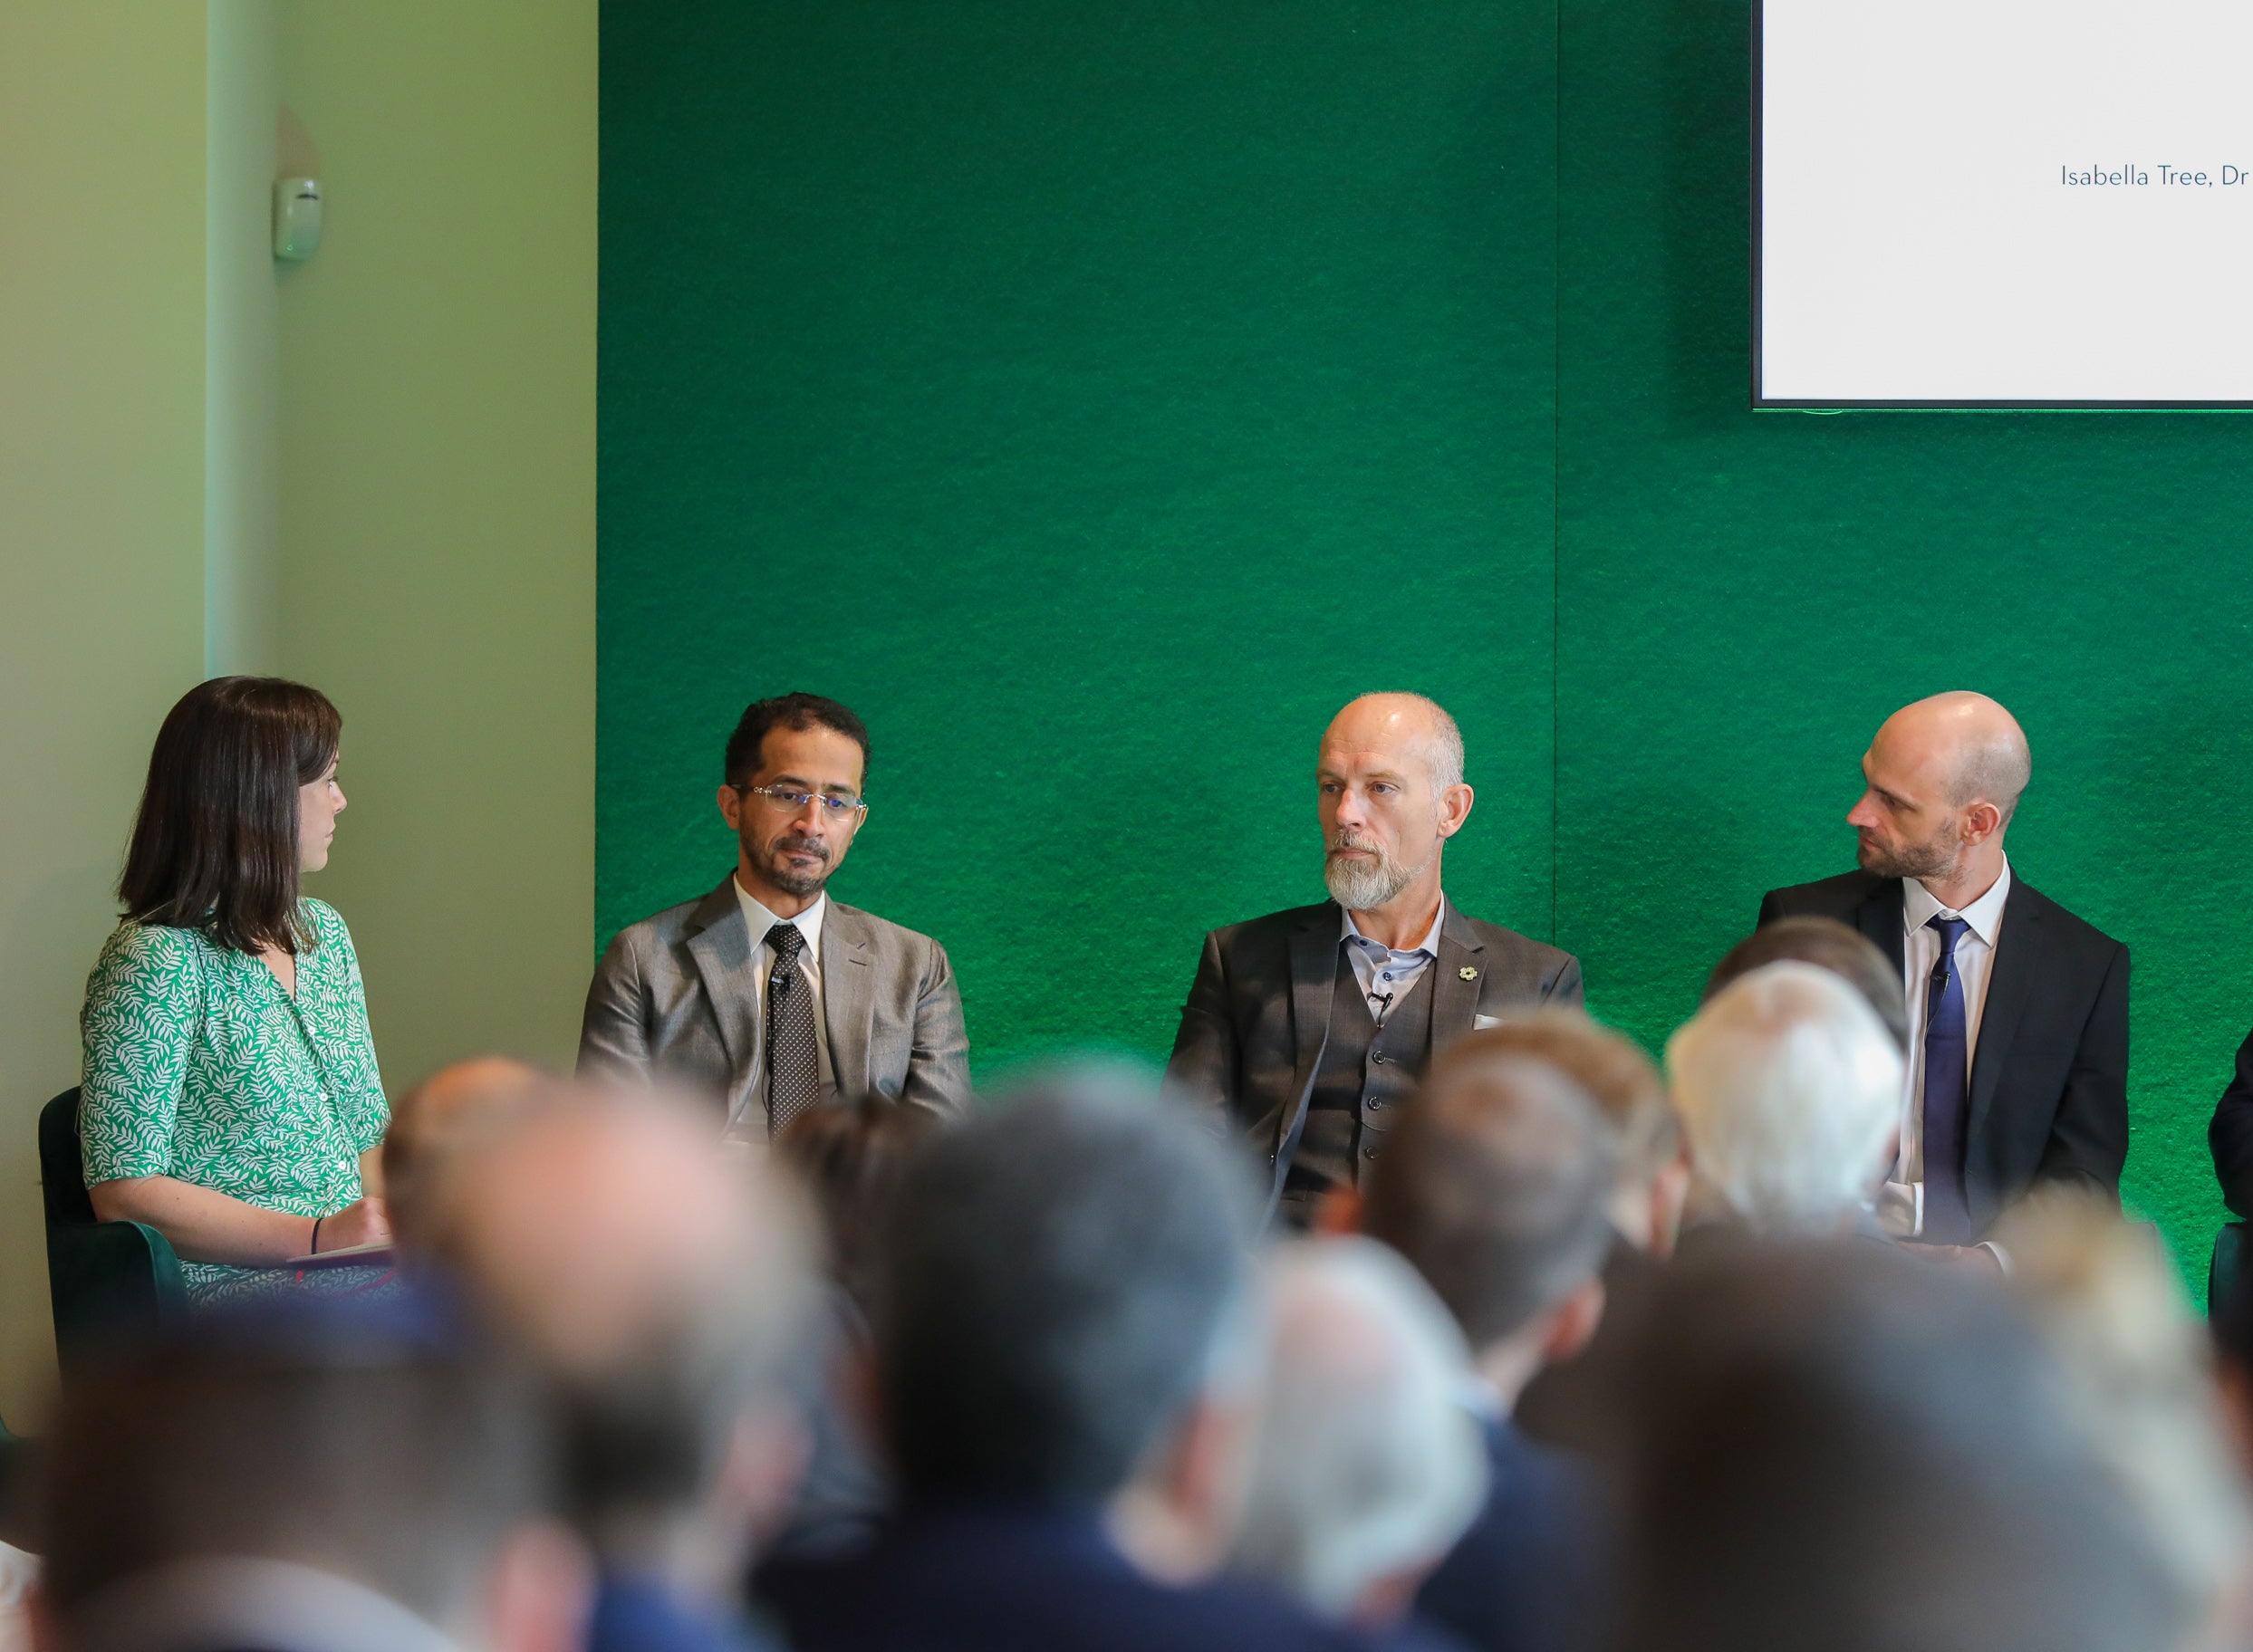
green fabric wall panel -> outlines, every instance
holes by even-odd
[[[796,686],[838,693],[875,725],[874,812],[840,895],[942,936],[957,958],[980,1064],[1087,1038],[1160,1053],[1202,929],[1316,894],[1306,768],[1315,730],[1348,694],[1386,683],[1429,689],[1462,718],[1481,802],[1449,879],[1466,907],[1582,953],[1595,1009],[1658,1046],[1768,887],[1846,868],[1860,752],[1889,709],[1945,686],[1995,692],[2027,724],[2037,774],[2012,837],[2021,874],[2135,950],[2133,1198],[2196,1259],[2219,1215],[2201,1132],[2253,1003],[2232,920],[2244,907],[2253,597],[2239,576],[2253,423],[2226,415],[1763,412],[1748,410],[1748,10],[1742,0],[1258,4],[714,4],[604,9],[599,936],[717,879],[730,850],[708,802],[727,722],[751,695]]]
[[[1554,20],[1482,4],[1173,0],[1169,4],[714,2],[603,9],[598,936],[715,882],[733,856],[710,800],[726,731],[748,698],[798,687],[837,695],[873,725],[872,810],[838,895],[942,938],[955,958],[980,1066],[1069,1040],[1163,1054],[1205,928],[1321,896],[1310,768],[1320,726],[1354,691],[1399,685],[1433,692],[1462,720],[1481,797],[1450,880],[1471,910],[1545,936],[1551,925]]]
[[[2253,974],[2238,936],[2249,885],[2242,843],[2253,801],[2246,763],[2253,595],[2241,573],[2253,494],[2253,422],[2229,415],[1872,411],[1827,416],[1748,409],[1748,16],[1741,0],[1568,0],[1561,27],[1558,938],[1584,956],[1597,1007],[1656,1044],[1691,1007],[1710,962],[1750,924],[1762,889],[1850,869],[1859,758],[1878,722],[1900,703],[1949,687],[1979,687],[2013,707],[2029,731],[2036,773],[2009,838],[2017,874],[2131,946],[2134,964],[2132,1200],[2160,1222],[2196,1272],[2220,1215],[2202,1131],[2253,1010]]]

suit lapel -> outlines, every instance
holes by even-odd
[[[1431,1050],[1434,1054],[1473,1030],[1484,975],[1483,946],[1467,918],[1449,903],[1446,907],[1437,953],[1432,1007]]]
[[[824,1021],[839,1093],[846,1097],[863,1093],[869,1089],[869,1061],[874,1002],[871,936],[863,913],[831,900],[823,923],[822,977]]]
[[[2033,998],[2042,949],[2039,933],[2041,898],[2022,884],[2015,884],[2007,897],[1997,938],[1973,1057],[1966,1142],[1972,1145],[1983,1141],[2001,1077],[2008,1063],[2010,1044],[2017,1025]]]
[[[760,1054],[760,1027],[749,965],[753,943],[731,874],[692,914],[687,944],[738,1084],[727,1099],[731,1107],[738,1100],[743,1085],[756,1070]]]
[[[1872,889],[1856,914],[1856,927],[1891,959],[1897,975],[1905,972],[1905,897],[1902,882],[1898,878],[1885,878]]]

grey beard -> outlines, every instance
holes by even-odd
[[[1342,861],[1325,853],[1324,882],[1333,898],[1347,911],[1365,911],[1383,905],[1402,892],[1422,872],[1422,868],[1404,868],[1381,853],[1367,865]]]

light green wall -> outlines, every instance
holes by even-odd
[[[0,5],[0,652],[7,686],[0,703],[0,1417],[19,1426],[34,1409],[53,1370],[34,1124],[40,1103],[77,1081],[77,1015],[86,974],[114,915],[111,887],[156,722],[203,667],[206,50],[204,8],[127,0]]]
[[[0,1418],[34,1423],[53,1370],[34,1139],[38,1106],[78,1077],[77,1013],[86,973],[115,914],[113,883],[152,735],[167,706],[208,671],[284,669],[324,687],[345,710],[348,814],[333,866],[313,887],[345,910],[361,946],[384,1068],[394,1089],[446,1058],[489,1045],[566,1060],[586,975],[592,869],[595,11],[592,2],[347,7],[301,0],[210,0],[204,5],[34,0],[0,12],[0,649],[9,690],[0,700]],[[277,113],[285,94],[312,130],[332,191],[330,240],[313,263],[277,273],[269,253]]]
[[[275,0],[208,0],[207,26],[206,366],[206,668],[210,675],[276,670],[280,643],[280,336],[276,270],[272,253],[272,181],[275,178],[279,97],[278,19]]]
[[[597,20],[595,0],[389,0],[380,6],[288,0],[281,8],[281,92],[319,148],[326,195],[326,238],[313,260],[281,273],[283,668],[329,691],[346,719],[342,778],[350,801],[331,868],[313,886],[346,915],[362,958],[380,1058],[393,1092],[440,1062],[489,1046],[561,1061],[571,1055],[588,971],[592,877],[595,271]]]

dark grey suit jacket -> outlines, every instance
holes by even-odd
[[[2075,1182],[2115,1201],[2129,1145],[2128,1108],[2130,960],[2128,949],[2030,887],[2015,871],[1995,949],[1970,1074],[1964,1173],[1967,1199],[1975,1231],[1983,1234],[2003,1210],[2039,1181]],[[1761,903],[1758,924],[1796,915],[1827,916],[1861,930],[1902,970],[1905,967],[1904,894],[1901,879],[1857,870],[1816,882],[1769,891]]]
[[[580,1073],[671,1078],[725,1099],[731,1116],[762,1069],[764,1007],[756,1001],[751,959],[755,946],[731,875],[709,894],[631,926],[615,936],[597,969],[586,1004],[578,1061]],[[966,1111],[970,1093],[965,1025],[959,996],[946,953],[935,940],[830,898],[822,930],[822,1002],[830,1054],[840,1095],[880,1093],[946,1117]]]
[[[1169,1090],[1224,1115],[1266,1160],[1272,1172],[1270,1196],[1281,1191],[1326,1040],[1343,927],[1342,908],[1327,901],[1212,931],[1207,937],[1166,1073]],[[1497,926],[1468,917],[1449,902],[1441,928],[1437,962],[1431,966],[1434,1054],[1475,1028],[1478,1020],[1546,1003],[1579,1005],[1584,997],[1579,964],[1572,955]]]

